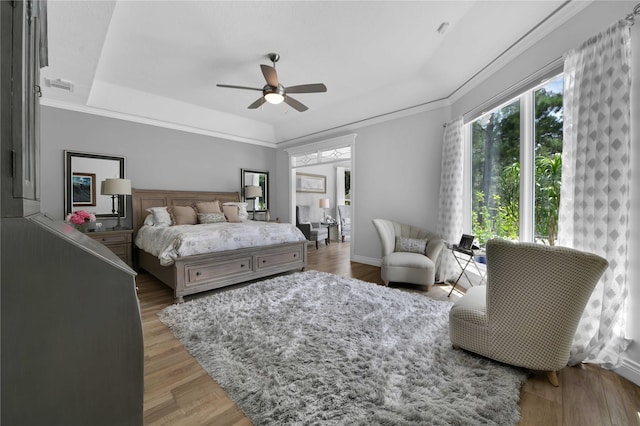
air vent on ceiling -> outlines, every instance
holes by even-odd
[[[45,86],[64,90],[69,92],[73,92],[73,90],[74,86],[72,82],[60,79],[53,79],[45,78]]]

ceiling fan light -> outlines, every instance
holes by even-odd
[[[284,96],[278,93],[268,93],[264,95],[265,100],[270,103],[273,104],[279,104],[283,102],[284,100]]]

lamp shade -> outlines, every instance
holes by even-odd
[[[330,201],[328,198],[324,198],[319,200],[319,207],[325,209],[331,208],[330,207]]]
[[[245,198],[249,199],[258,198],[262,196],[263,195],[261,186],[252,185],[248,185],[250,186],[245,186]]]
[[[101,185],[101,195],[131,195],[131,181],[127,179],[113,178],[108,178],[103,181]]]

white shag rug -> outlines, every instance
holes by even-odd
[[[278,277],[171,306],[160,313],[160,319],[168,326],[209,374],[256,425],[439,425],[516,424],[519,419],[519,389],[526,379],[525,371],[499,364],[452,347],[448,336],[448,313],[452,304],[416,294],[317,271],[309,271]]]

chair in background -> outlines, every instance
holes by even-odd
[[[401,282],[427,286],[427,292],[434,283],[438,259],[445,244],[443,240],[435,234],[420,228],[383,219],[374,219],[373,223],[379,235],[382,245],[381,278],[387,286],[389,282]]]
[[[548,379],[555,386],[559,386],[556,372],[567,365],[570,349],[581,316],[594,288],[608,265],[607,261],[599,256],[564,247],[554,247],[531,243],[517,243],[501,240],[489,240],[486,247],[487,261],[487,285],[469,288],[464,296],[456,301],[449,314],[450,324],[450,338],[453,345],[501,362],[533,370],[546,371]]]
[[[339,223],[342,242],[344,242],[346,237],[350,237],[351,223],[351,205],[338,205],[338,223]]]
[[[296,206],[296,225],[304,234],[307,240],[311,241],[315,241],[316,249],[318,249],[318,241],[324,240],[326,246],[328,243],[329,231],[327,226],[323,226],[319,223],[312,223],[310,220],[310,206]]]

